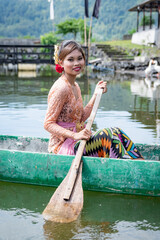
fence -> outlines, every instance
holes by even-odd
[[[10,44],[6,45],[0,45],[0,64],[6,63],[7,64],[11,63],[15,65],[15,64],[24,63],[45,64],[54,64],[54,57],[53,59],[54,53],[54,45],[19,45]],[[88,49],[87,47],[83,47],[86,57],[86,64],[88,64]]]

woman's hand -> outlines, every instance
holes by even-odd
[[[80,140],[89,140],[92,134],[93,133],[85,128],[83,130],[77,133],[78,132],[74,132],[73,135],[73,139],[77,141]]]
[[[98,89],[103,89],[103,93],[106,93],[107,91],[107,82],[106,82],[102,80],[103,81],[99,81],[96,86],[94,93],[95,94],[97,94]]]

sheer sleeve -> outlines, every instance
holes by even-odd
[[[72,137],[73,133],[73,132],[64,128],[60,126],[56,123],[59,116],[65,103],[67,100],[68,91],[67,90],[65,87],[57,88],[56,87],[54,88],[52,87],[48,97],[48,107],[44,123],[44,128],[49,132],[54,135],[57,135],[59,139],[64,140],[63,138]]]

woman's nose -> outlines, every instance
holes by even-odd
[[[79,60],[75,60],[74,63],[76,65],[80,64],[79,63]]]

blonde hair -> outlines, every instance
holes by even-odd
[[[82,46],[77,42],[73,40],[67,40],[63,41],[60,45],[61,46],[56,45],[55,48],[55,53],[54,57],[56,65],[57,64],[59,64],[59,61],[63,61],[65,57],[73,51],[76,50],[80,51],[85,61],[85,55],[83,51]]]

